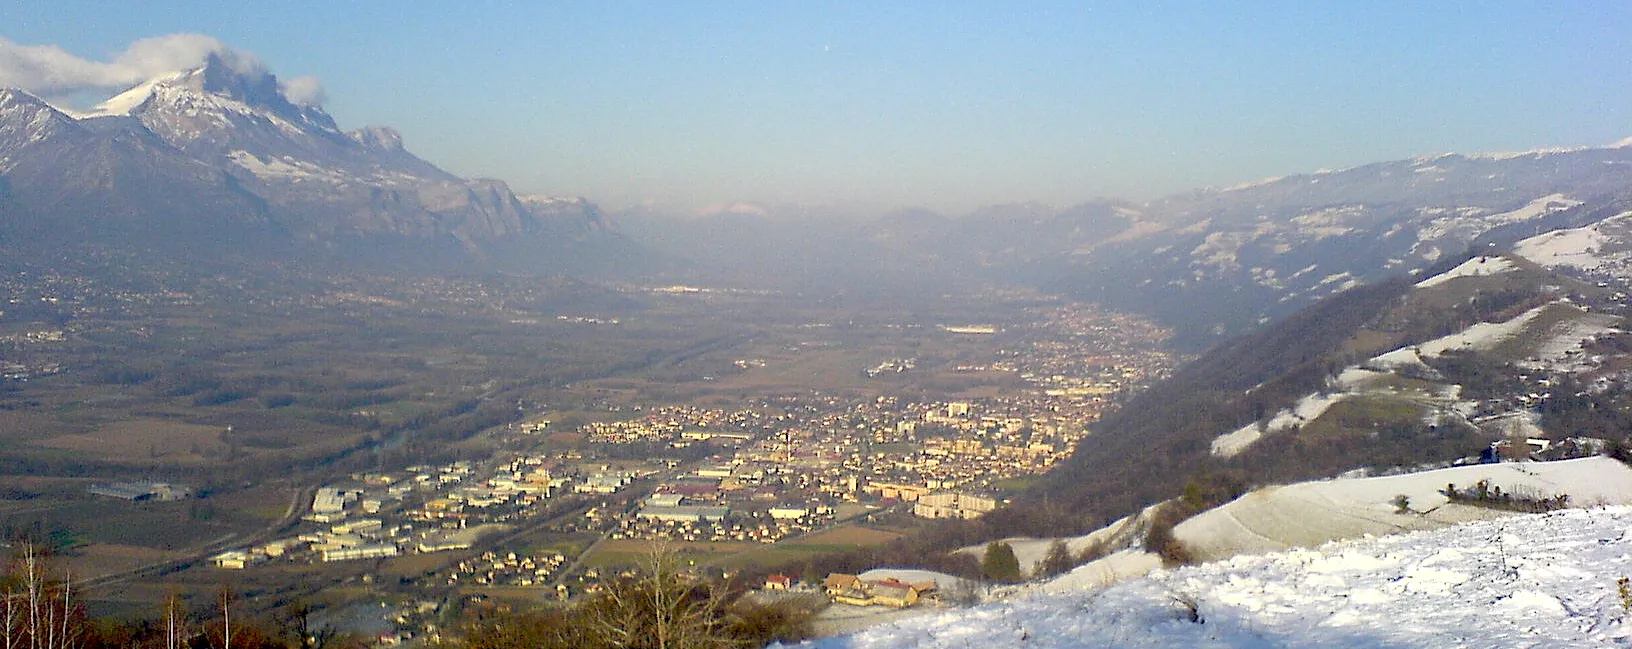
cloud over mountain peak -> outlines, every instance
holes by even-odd
[[[239,75],[258,76],[269,74],[267,67],[252,53],[234,48],[211,36],[193,33],[177,33],[138,40],[108,61],[97,61],[80,57],[55,45],[22,45],[0,36],[0,87],[17,87],[47,98],[57,98],[99,91],[122,90],[166,74],[197,68],[214,59]],[[314,77],[298,77],[279,84],[280,91],[295,105],[320,106],[325,98],[323,87]]]

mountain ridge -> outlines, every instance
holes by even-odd
[[[20,89],[0,89],[0,175],[9,191],[0,195],[12,244],[29,240],[65,243],[84,238],[116,242],[134,233],[159,246],[207,254],[224,243],[253,256],[295,254],[342,261],[350,259],[409,269],[439,258],[443,268],[504,269],[525,272],[575,272],[581,262],[611,257],[638,267],[647,256],[613,228],[597,207],[582,198],[520,200],[503,180],[459,178],[412,154],[403,146],[401,134],[390,127],[367,127],[344,133],[318,104],[292,101],[275,75],[263,68],[211,54],[201,67],[156,76],[76,116]]]

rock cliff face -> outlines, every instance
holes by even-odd
[[[262,252],[360,255],[394,260],[389,265],[415,265],[415,256],[390,254],[394,250],[419,250],[444,261],[487,265],[517,248],[529,250],[524,262],[501,264],[511,268],[570,273],[578,246],[626,251],[633,246],[616,234],[593,204],[581,199],[518,198],[502,180],[457,178],[405,150],[400,133],[385,127],[367,127],[346,134],[321,107],[290,100],[276,77],[257,64],[236,61],[229,55],[211,55],[202,67],[164,75],[125,91],[84,114],[68,114],[21,90],[0,89],[0,212],[7,235],[0,245],[79,240],[154,243],[169,248],[204,250],[229,240],[238,254]]]

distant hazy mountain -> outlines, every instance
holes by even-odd
[[[1442,259],[1498,239],[1508,241],[1603,216],[1600,207],[1632,191],[1632,148],[1624,142],[1612,147],[1477,155],[1448,154],[1282,178],[1225,190],[1207,190],[1169,197],[1139,206],[1136,226],[1109,245],[1098,246],[1074,259],[1070,273],[1060,278],[1055,288],[1083,297],[1149,310],[1177,325],[1221,333],[1240,331],[1340,290],[1393,275],[1416,273]]]
[[[583,200],[516,196],[502,180],[460,179],[407,152],[397,131],[379,126],[343,133],[320,107],[290,101],[271,72],[212,54],[202,67],[163,75],[128,90],[81,114],[71,114],[17,89],[0,89],[0,215],[9,234],[3,242],[95,240],[138,243],[207,254],[229,244],[238,256],[263,252],[290,253],[398,267],[432,264],[572,272],[581,262],[607,263],[633,252],[633,245],[615,233],[595,205]]]
[[[679,241],[702,228],[718,232],[709,240],[731,245],[687,244],[669,252],[708,251],[691,257],[703,264],[752,266],[772,275],[782,268],[807,275],[867,276],[870,283],[965,277],[1020,283],[1155,316],[1178,329],[1180,341],[1199,347],[1250,329],[1338,291],[1394,276],[1416,274],[1447,257],[1564,227],[1580,227],[1618,213],[1608,207],[1632,194],[1632,143],[1631,139],[1608,147],[1542,150],[1511,154],[1441,155],[1287,177],[1221,190],[1200,190],[1146,202],[1102,200],[1062,209],[1031,203],[990,206],[956,218],[924,210],[901,210],[864,222],[820,228],[797,225],[777,215],[735,213],[711,218],[678,220],[645,219],[633,236],[654,242]],[[916,273],[890,273],[891,268],[914,269]],[[764,260],[766,250],[787,250]]]

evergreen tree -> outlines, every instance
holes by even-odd
[[[1007,542],[990,542],[986,547],[981,566],[983,575],[988,579],[1003,582],[1011,582],[1018,581],[1022,578],[1019,562],[1012,548]]]

